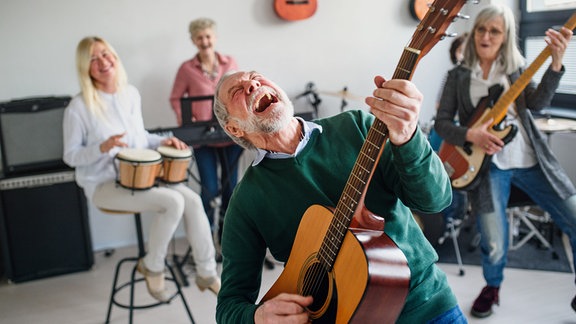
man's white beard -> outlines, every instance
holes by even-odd
[[[288,125],[294,113],[294,108],[292,102],[290,101],[285,93],[278,93],[280,103],[284,105],[276,107],[272,113],[261,117],[256,115],[252,115],[246,120],[237,120],[238,123],[241,129],[248,133],[254,133],[259,132],[271,134],[279,131],[287,125]],[[252,106],[250,111],[254,111]]]

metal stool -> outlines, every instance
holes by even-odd
[[[99,208],[105,213],[118,214],[134,214],[138,244],[138,257],[127,257],[122,259],[117,263],[110,297],[106,319],[105,323],[109,323],[113,305],[129,310],[129,323],[133,322],[133,311],[136,309],[144,309],[169,304],[175,298],[179,296],[182,300],[186,311],[190,319],[191,323],[195,323],[191,312],[178,282],[175,278],[174,270],[170,264],[166,263],[166,266],[172,277],[166,277],[165,280],[174,282],[177,290],[171,297],[167,303],[159,302],[160,301],[147,304],[137,305],[134,302],[134,292],[136,283],[144,281],[145,277],[136,278],[138,260],[146,255],[144,244],[141,217],[141,212],[111,210]],[[126,262],[132,262],[135,264],[132,268],[130,280],[121,284],[118,283],[118,278],[121,267]],[[117,300],[115,295],[126,287],[130,287],[130,300],[128,304],[123,303]]]

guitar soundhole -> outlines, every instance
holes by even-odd
[[[300,294],[306,296],[313,295],[313,302],[308,308],[312,318],[317,323],[323,323],[325,319],[329,323],[333,323],[337,302],[337,294],[334,288],[333,276],[328,272],[324,268],[319,262],[313,262],[306,270],[300,281]]]

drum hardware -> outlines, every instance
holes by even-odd
[[[336,92],[324,91],[320,91],[320,94],[323,94],[336,97],[341,99],[341,112],[343,112],[345,108],[348,104],[347,100],[358,101],[364,101],[364,97],[350,93],[347,86],[344,86],[342,90]]]
[[[304,92],[296,96],[295,99],[298,99],[302,97],[306,97],[307,101],[310,103],[313,108],[314,112],[314,114],[313,118],[317,118],[318,116],[318,108],[322,100],[320,98],[313,82],[308,82],[307,84]]]

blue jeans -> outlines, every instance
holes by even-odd
[[[456,306],[451,309],[431,320],[426,323],[429,324],[464,324],[468,323],[468,321],[459,307],[460,306]]]
[[[509,242],[508,229],[508,223],[506,215],[506,209],[512,184],[526,193],[536,204],[549,213],[552,219],[561,230],[568,235],[574,255],[576,256],[576,194],[565,200],[561,199],[552,188],[538,166],[522,169],[501,170],[491,163],[490,170],[490,178],[492,194],[492,201],[496,210],[490,213],[478,214],[477,218],[478,228],[481,235],[481,245],[483,272],[484,278],[489,286],[499,287],[503,279],[503,272],[506,262]]]
[[[194,154],[199,173],[201,188],[201,197],[204,208],[209,220],[211,227],[214,228],[214,209],[213,200],[220,195],[222,203],[219,214],[224,215],[234,188],[237,182],[238,176],[238,161],[243,150],[240,146],[235,144],[224,147],[209,147],[205,146],[194,149]],[[218,164],[221,168],[221,174],[220,179],[218,176]]]

